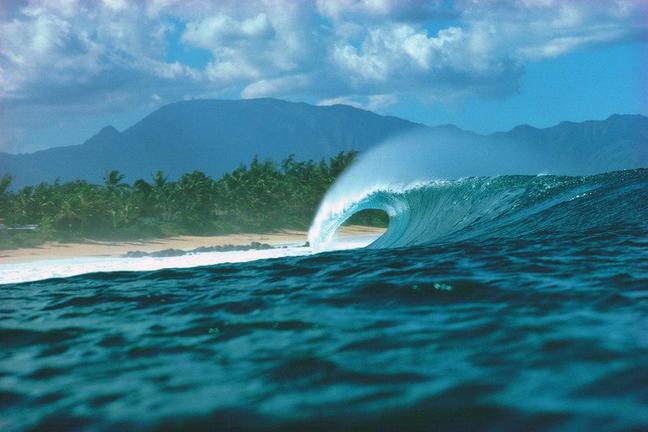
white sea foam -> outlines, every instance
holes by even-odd
[[[279,257],[305,255],[311,253],[310,248],[294,245],[264,250],[257,250],[197,253],[174,257],[144,257],[136,258],[114,257],[88,257],[65,259],[56,259],[10,264],[0,264],[0,283],[15,283],[59,277],[66,277],[95,272],[128,271],[148,271],[169,268],[185,268],[224,263],[232,263]]]
[[[0,284],[16,283],[34,281],[52,278],[67,277],[96,272],[131,271],[149,271],[170,268],[185,268],[226,263],[248,262],[263,259],[308,255],[313,253],[312,249],[299,244],[287,244],[282,247],[264,250],[194,253],[182,256],[172,257],[143,257],[137,258],[115,257],[86,257],[59,259],[52,259],[10,264],[0,264]],[[375,240],[376,236],[368,235],[346,236],[335,240],[335,249],[349,249],[365,246]]]

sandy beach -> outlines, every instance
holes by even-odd
[[[0,250],[0,264],[10,264],[51,259],[57,259],[87,257],[119,257],[130,251],[154,252],[166,249],[192,250],[201,247],[232,245],[247,245],[253,242],[265,243],[275,246],[307,242],[307,231],[286,230],[276,232],[260,234],[256,233],[243,233],[213,236],[179,236],[157,239],[150,239],[138,241],[120,241],[116,242],[92,241],[69,243],[47,242],[37,247]],[[384,228],[378,228],[352,225],[343,227],[337,233],[342,236],[357,236],[379,234],[383,232]]]

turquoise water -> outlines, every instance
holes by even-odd
[[[473,179],[370,194],[348,211],[380,207],[392,215],[389,231],[369,248],[192,268],[139,272],[108,272],[0,286],[0,430],[173,430],[177,429],[248,430],[429,430],[439,428],[453,430],[645,430],[648,423],[648,170],[642,169],[586,177],[524,176]],[[322,223],[321,239],[337,222]]]

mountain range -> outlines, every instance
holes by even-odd
[[[344,105],[321,106],[265,98],[242,100],[195,100],[178,102],[161,107],[137,123],[121,132],[109,125],[82,144],[52,148],[28,154],[14,154],[0,153],[0,175],[11,173],[14,188],[44,181],[84,179],[96,183],[101,182],[108,171],[116,169],[125,174],[129,182],[139,178],[150,179],[153,173],[161,169],[172,179],[192,170],[200,170],[211,176],[217,177],[241,164],[250,162],[253,158],[281,160],[292,154],[300,160],[330,157],[343,150],[364,151],[387,138],[410,131],[421,130],[452,132],[477,140],[515,140],[539,146],[558,148],[562,145],[596,149],[604,146],[619,149],[616,153],[626,158],[628,151],[648,145],[648,117],[637,115],[613,115],[605,120],[576,123],[564,122],[550,128],[540,129],[525,125],[510,130],[485,136],[464,131],[451,125],[432,127],[394,117],[381,115]],[[646,153],[637,154],[639,166],[646,161]]]

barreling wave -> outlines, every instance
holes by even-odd
[[[504,140],[496,136],[482,137],[457,130],[436,130],[409,134],[393,138],[365,154],[347,170],[326,194],[309,231],[309,242],[315,251],[328,250],[335,231],[353,214],[366,209],[384,210],[389,215],[389,225],[385,233],[369,246],[375,248],[412,246],[438,241],[452,241],[480,236],[523,236],[534,229],[571,230],[604,223],[611,214],[628,219],[634,216],[626,211],[632,204],[647,219],[646,181],[648,162],[645,143],[632,141],[597,143],[575,142],[566,144],[556,141],[540,146],[533,142]]]
[[[374,187],[362,193],[344,197],[336,202],[324,202],[309,233],[310,244],[317,250],[324,250],[338,228],[355,213],[368,209],[384,210],[390,218],[387,231],[368,247],[375,248],[398,247],[428,244],[432,242],[456,241],[472,238],[525,236],[538,231],[560,234],[623,224],[648,232],[648,169],[636,169],[589,176],[556,176],[552,175],[524,176],[476,177],[450,181],[418,182],[403,186]]]

